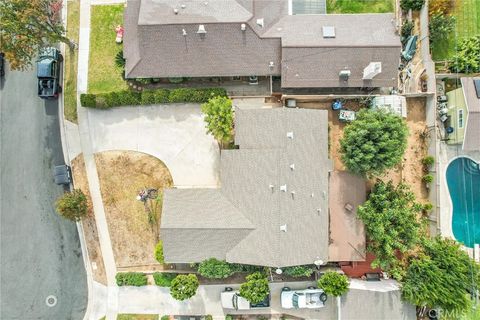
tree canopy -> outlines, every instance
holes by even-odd
[[[255,272],[247,276],[246,279],[247,281],[240,286],[240,295],[249,301],[254,304],[262,302],[269,294],[269,288],[268,281],[267,277],[263,274],[259,272]]]
[[[202,104],[201,108],[203,113],[205,114],[205,119],[207,132],[213,135],[220,144],[230,144],[233,140],[233,114],[232,101],[226,97],[217,96],[217,97],[212,98],[206,103]]]
[[[420,306],[426,306],[430,308],[435,308],[439,307],[445,311],[467,311],[470,301],[469,294],[477,291],[479,284],[480,268],[476,262],[469,258],[468,254],[461,249],[459,244],[454,240],[437,237],[433,239],[426,239],[417,258],[413,258],[408,268],[402,283],[402,297],[413,304]]]
[[[61,20],[61,16],[62,0],[9,0],[7,1],[0,1],[1,22],[0,35],[0,51],[4,52],[5,56],[13,70],[23,70],[31,65],[32,59],[36,56],[37,52],[40,47],[54,44],[58,42],[63,42],[72,47],[75,45],[65,36],[65,30]]]
[[[328,271],[321,276],[316,285],[323,290],[327,295],[340,296],[347,292],[349,288],[349,284],[347,276],[334,271]]]
[[[212,258],[205,260],[200,263],[198,268],[198,272],[203,276],[207,278],[212,278],[219,279],[226,278],[232,275],[234,271],[232,267],[228,262],[219,260],[215,258]]]
[[[373,253],[376,257],[372,264],[374,266],[379,266],[386,271],[392,272],[394,276],[399,277],[397,273],[398,261],[396,254],[399,252],[404,253],[418,244],[421,238],[421,224],[418,219],[417,214],[422,211],[422,206],[415,202],[415,196],[406,185],[402,184],[395,186],[391,182],[385,183],[379,180],[375,185],[367,201],[358,208],[358,217],[364,222],[367,236],[369,240],[367,250]]]
[[[475,73],[480,72],[480,36],[472,36],[474,37],[467,38],[460,40],[456,52],[456,54],[452,57],[450,66],[449,67],[452,72],[463,73]]]
[[[63,217],[73,221],[78,221],[87,214],[88,205],[87,204],[87,199],[84,193],[79,189],[75,189],[71,192],[67,192],[57,199],[55,206],[56,206],[56,211]]]
[[[162,264],[164,263],[163,247],[163,243],[161,240],[156,244],[155,248],[154,253],[155,258],[158,262]]]
[[[347,125],[344,131],[344,135],[340,142],[342,156],[342,160],[349,171],[363,176],[373,174],[382,174],[385,170],[393,167],[401,161],[406,148],[408,131],[405,121],[400,117],[394,114],[380,110],[363,109],[357,113],[357,119]]]
[[[182,274],[177,276],[171,281],[170,288],[170,293],[173,298],[177,300],[182,301],[190,298],[195,295],[199,285],[198,279],[196,275],[192,274],[184,275],[186,274]]]

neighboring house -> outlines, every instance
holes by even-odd
[[[126,78],[176,78],[180,77],[197,78],[221,77],[226,78],[253,77],[281,77],[281,88],[396,87],[401,44],[395,25],[393,14],[311,15],[292,15],[292,9],[287,0],[220,0],[198,1],[162,0],[128,0],[125,16],[124,56],[126,60]]]
[[[466,78],[461,78],[462,87],[451,91],[446,94],[448,98],[448,107],[449,125],[455,130],[448,137],[447,143],[452,144],[462,144],[462,148],[467,151],[480,150],[480,77],[474,77]]]
[[[365,245],[365,235],[362,226],[354,218],[356,206],[364,201],[366,195],[350,191],[351,183],[359,187],[359,193],[366,187],[355,178],[348,174],[335,175],[333,204],[338,207],[338,217],[348,216],[349,225],[334,229],[344,233],[329,235],[329,176],[333,164],[328,157],[328,110],[316,110],[279,108],[267,109],[237,109],[235,116],[235,142],[239,149],[222,150],[220,167],[221,187],[217,189],[168,189],[164,193],[160,235],[163,242],[165,261],[172,263],[182,263],[197,262],[213,257],[235,263],[279,267],[330,262],[329,243],[334,243],[336,248],[332,250],[335,260],[361,260]],[[347,203],[353,207],[344,212]]]

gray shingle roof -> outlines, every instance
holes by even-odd
[[[329,87],[396,86],[397,69],[399,61],[400,41],[392,22],[393,14],[325,15],[302,15],[288,16],[288,1],[270,0],[216,0],[204,1],[196,0],[184,2],[185,9],[181,8],[182,0],[129,0],[125,16],[125,27],[124,55],[127,60],[126,67],[126,77],[210,77],[217,76],[282,75],[282,87]],[[382,61],[382,74],[370,82],[361,81],[362,72],[369,62]],[[352,69],[352,77],[348,83],[339,84],[338,72],[346,67]],[[322,35],[322,26],[335,26],[336,38],[324,39]],[[205,26],[207,34],[197,34],[199,23]],[[241,23],[246,23],[246,31],[241,30]],[[258,19],[263,21],[263,28],[256,23]],[[178,8],[178,15],[172,11]],[[273,62],[273,68],[268,66]]]
[[[199,261],[214,256],[232,262],[279,267],[312,263],[316,260],[328,261],[328,172],[331,165],[328,155],[327,111],[322,110],[288,109],[272,109],[236,110],[235,120],[236,126],[236,140],[240,145],[240,150],[223,150],[221,156],[221,189],[211,191],[207,198],[202,189],[191,189],[190,201],[185,201],[185,190],[173,190],[165,193],[160,236],[164,242],[164,253],[167,262],[191,262],[192,260],[180,261],[185,258],[184,251],[192,252]],[[232,247],[231,239],[226,239],[231,250],[221,249],[213,255],[208,244],[192,250],[191,242],[182,240],[174,232],[165,234],[164,229],[196,229],[199,225],[210,235],[217,230],[226,230],[226,221],[236,228],[233,233],[238,243]],[[252,231],[244,221],[250,221],[254,227]],[[287,137],[287,132],[293,132],[293,139]],[[286,192],[280,190],[281,185],[286,185]],[[286,224],[286,233],[279,228]],[[226,211],[228,217],[218,218]],[[197,235],[202,240],[207,236]],[[237,216],[240,222],[231,216]],[[183,221],[188,221],[183,228]],[[205,244],[212,243],[205,239]],[[241,230],[249,230],[247,234]],[[199,193],[198,201],[195,197]],[[204,216],[211,213],[211,217]]]
[[[474,84],[474,80],[479,80],[480,82],[480,77],[472,77],[470,78],[461,78],[461,81],[466,105],[468,110],[468,115],[464,138],[463,149],[470,151],[476,150],[480,150],[480,98],[477,97],[475,88]]]

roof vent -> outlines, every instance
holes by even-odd
[[[265,19],[261,18],[256,20],[256,24],[262,28],[264,27],[264,20]]]
[[[339,76],[342,81],[348,81],[349,78],[351,74],[351,71],[349,70],[342,70],[339,72]]]
[[[287,225],[285,224],[280,226],[280,231],[287,232]]]
[[[326,191],[323,191],[322,194],[323,194],[323,198],[326,199],[327,194]]]
[[[292,171],[295,169],[295,165],[293,163],[289,166]]]
[[[363,71],[363,79],[366,80],[372,80],[376,75],[380,74],[382,70],[382,66],[381,62],[370,62],[370,63]]]
[[[199,25],[197,33],[200,34],[205,34],[207,33],[205,29],[205,26],[203,25]]]
[[[322,212],[321,208],[317,208],[317,214],[320,214]]]
[[[183,36],[187,36],[187,33],[185,29],[182,29],[182,34]]]
[[[245,31],[246,29],[246,25],[247,24],[243,23],[241,25],[241,31]]]
[[[287,190],[287,185],[285,184],[286,185],[281,185],[280,187],[280,191],[286,192]]]
[[[183,3],[181,6],[182,9],[185,9],[186,7],[185,3],[184,5]]]
[[[314,197],[314,193],[311,193],[311,197],[313,198]]]
[[[270,184],[269,187],[271,190],[273,194],[274,191],[274,185],[272,184]]]
[[[295,191],[291,191],[292,200],[293,199],[295,199]]]
[[[335,38],[335,27],[333,26],[323,26],[322,28],[323,38]]]
[[[173,13],[177,15],[178,13],[178,9],[175,8],[173,11],[175,12]]]
[[[293,139],[294,135],[293,137],[293,132],[287,132],[287,138],[292,139]]]
[[[272,69],[274,68],[274,63],[275,62],[271,61],[269,63],[269,68]]]

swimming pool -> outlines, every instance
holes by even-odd
[[[452,227],[455,238],[466,246],[473,247],[475,243],[480,243],[480,164],[467,157],[460,157],[453,160],[447,167],[446,176],[447,183],[453,208],[452,217]]]

